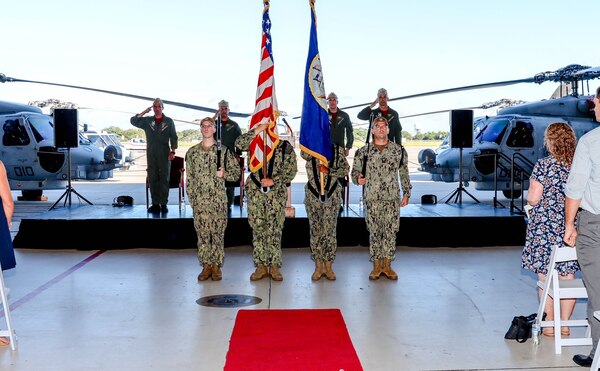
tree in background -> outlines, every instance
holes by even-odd
[[[116,134],[122,141],[128,141],[134,138],[145,138],[145,134],[143,130],[138,128],[125,129],[115,126],[109,126],[104,129],[105,132],[112,133]]]
[[[426,140],[437,141],[442,140],[446,138],[449,133],[444,131],[430,132],[424,132],[426,133],[418,132],[417,134],[413,135],[407,131],[402,131],[402,137],[406,140],[423,140],[428,141]],[[355,141],[365,143],[367,133],[367,129],[359,128],[361,129],[355,129],[354,131]]]
[[[178,137],[180,142],[196,142],[200,140],[200,133],[198,129],[187,129],[180,132],[178,132]]]

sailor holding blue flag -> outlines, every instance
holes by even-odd
[[[300,138],[301,157],[306,161],[306,172],[308,179],[305,189],[305,197],[304,202],[309,220],[311,255],[315,263],[315,270],[311,277],[314,281],[319,280],[324,274],[328,280],[336,280],[332,267],[337,247],[336,233],[337,215],[342,201],[338,186],[338,179],[346,176],[350,169],[342,147],[332,145],[330,134],[329,122],[321,64],[318,49],[316,26],[315,0],[309,0],[311,11],[311,23],[309,49],[305,74],[304,99],[301,119]]]

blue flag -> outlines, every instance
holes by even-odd
[[[315,0],[309,0],[311,11],[311,23],[309,49],[305,73],[304,98],[302,110],[300,133],[300,146],[301,150],[320,160],[328,167],[332,154],[332,147],[330,134],[329,119],[327,108],[321,63],[318,50],[318,46],[316,26],[316,16],[314,6]]]

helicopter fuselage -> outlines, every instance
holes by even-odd
[[[477,190],[494,190],[507,191],[511,189],[511,183],[518,192],[528,189],[530,174],[537,160],[548,155],[544,145],[545,129],[553,122],[563,122],[570,125],[578,138],[592,129],[598,127],[598,123],[594,121],[593,106],[589,104],[589,97],[580,98],[568,96],[561,98],[525,104],[504,109],[495,116],[477,118],[474,122],[473,144],[471,148],[450,148],[446,146],[435,151],[431,149],[422,150],[419,154],[420,170],[431,173],[433,181],[456,182],[472,182]],[[460,174],[460,154],[462,150],[462,178]]]
[[[58,189],[65,188],[68,180],[68,158],[70,152],[71,172],[71,179],[75,180],[80,179],[89,180],[112,178],[112,170],[121,165],[106,156],[106,149],[103,151],[79,134],[78,146],[70,149],[56,148],[54,144],[54,129],[52,116],[43,114],[38,108],[5,102],[0,102],[0,159],[6,168],[10,186],[12,190],[32,191],[40,191],[46,189]]]

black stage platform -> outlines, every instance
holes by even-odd
[[[58,208],[21,221],[19,231],[14,240],[14,246],[18,248],[94,250],[137,248],[195,248],[197,241],[193,225],[191,207],[187,206],[180,211],[177,205],[169,205],[169,212],[163,215],[148,214],[144,206],[116,207],[105,205],[87,205]],[[510,213],[508,209],[479,204],[447,204],[427,205],[409,204],[401,210],[400,230],[397,236],[397,245],[430,247],[485,246],[518,246],[524,244],[526,223],[523,216]],[[338,220],[337,237],[339,246],[368,246],[368,233],[360,205],[351,205],[341,213]],[[285,219],[282,247],[309,247],[309,228],[304,205],[294,205],[297,217]],[[252,237],[245,210],[235,206],[228,221],[225,239],[226,246],[251,245]]]

